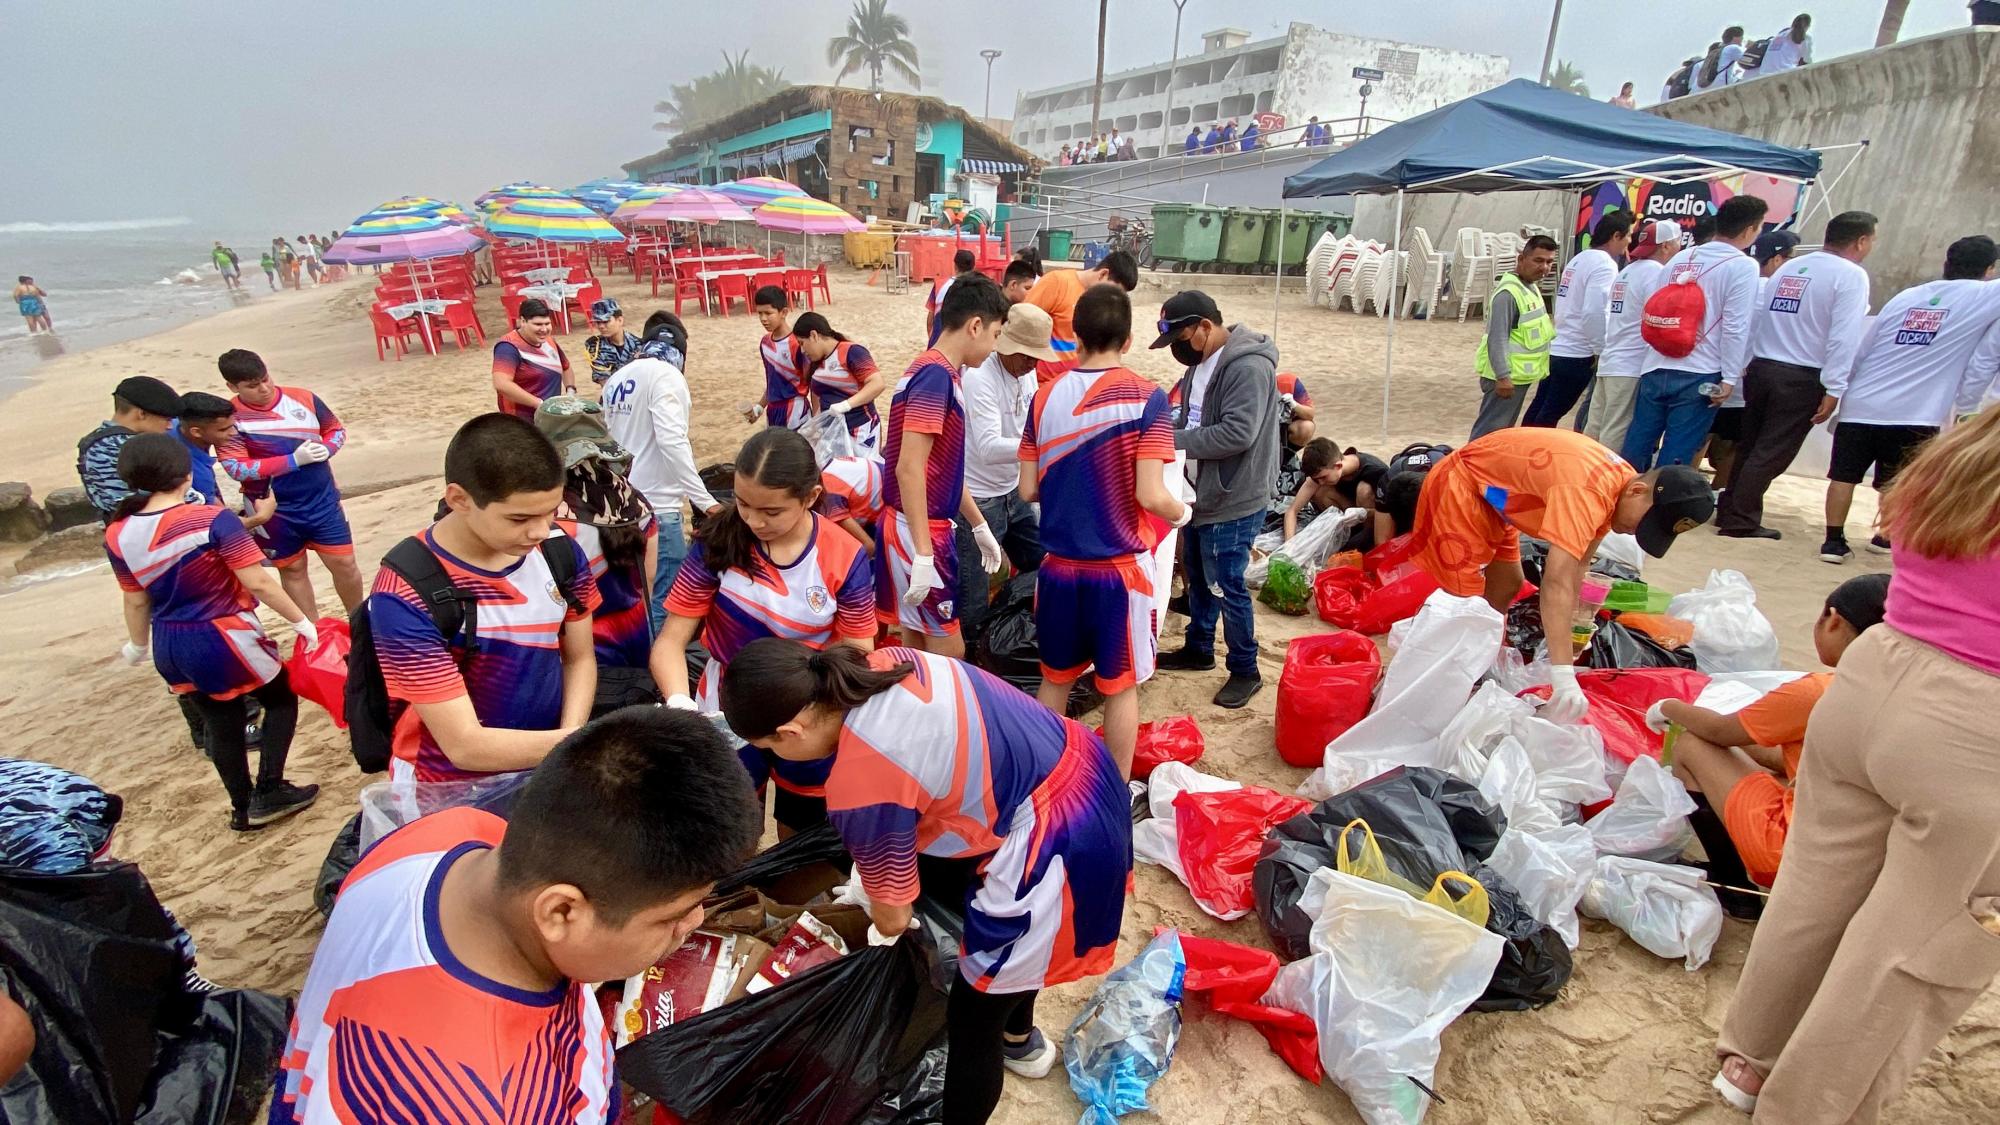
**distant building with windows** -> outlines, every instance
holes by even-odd
[[[1264,113],[1282,119],[1282,127],[1300,127],[1316,114],[1323,123],[1361,115],[1360,81],[1351,76],[1355,66],[1382,70],[1367,103],[1369,117],[1402,120],[1505,83],[1510,77],[1511,61],[1502,56],[1342,34],[1294,22],[1282,36],[1253,41],[1247,31],[1228,27],[1203,34],[1200,53],[1105,75],[1100,118],[1091,124],[1092,79],[1019,94],[1012,124],[1013,142],[1046,161],[1054,161],[1065,143],[1075,144],[1115,128],[1131,138],[1141,159],[1161,155],[1169,73],[1173,74],[1172,118],[1165,126],[1166,152],[1179,152],[1189,129],[1235,120],[1241,125]]]

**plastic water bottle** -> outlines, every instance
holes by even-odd
[[[1707,382],[1697,386],[1697,392],[1704,397],[1712,397],[1718,393],[1723,389],[1723,385],[1715,382]]]

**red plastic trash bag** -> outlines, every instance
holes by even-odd
[[[1194,717],[1182,715],[1144,723],[1138,727],[1133,764],[1133,778],[1144,780],[1157,766],[1169,761],[1191,764],[1202,758],[1205,748],[1204,737]]]
[[[1355,631],[1372,636],[1387,633],[1398,622],[1415,615],[1429,596],[1440,588],[1438,580],[1422,570],[1413,570],[1365,596],[1359,603]]]
[[[1215,1012],[1252,1023],[1281,1058],[1305,1079],[1319,1085],[1324,1074],[1318,1051],[1318,1030],[1309,1015],[1260,1003],[1282,964],[1276,955],[1270,951],[1215,939],[1198,937],[1182,932],[1180,939],[1186,966],[1182,995],[1207,994]]]
[[[1391,581],[1402,575],[1410,557],[1414,554],[1414,537],[1412,533],[1405,533],[1375,547],[1364,555],[1363,569],[1370,575],[1384,582]]]
[[[1361,599],[1376,588],[1376,583],[1361,570],[1349,567],[1330,567],[1320,571],[1314,579],[1316,614],[1324,621],[1344,629],[1351,629],[1355,624]]]
[[[1643,718],[1653,703],[1668,698],[1691,702],[1709,685],[1708,675],[1682,668],[1637,668],[1629,669],[1580,669],[1577,682],[1590,704],[1585,720],[1602,735],[1606,751],[1627,764],[1641,756],[1661,758],[1662,736],[1648,729]],[[1550,688],[1543,686],[1526,691],[1523,695],[1546,700]]]
[[[1275,740],[1280,757],[1289,765],[1309,768],[1323,765],[1326,744],[1368,715],[1381,669],[1381,656],[1373,641],[1356,631],[1300,637],[1290,643],[1279,685],[1275,721]]]
[[[317,624],[319,646],[310,652],[305,651],[303,638],[295,638],[291,656],[284,664],[291,686],[297,695],[319,705],[326,710],[338,728],[347,729],[344,713],[348,655],[352,643],[348,623],[335,618],[321,618]]]
[[[1312,801],[1253,785],[1238,789],[1208,792],[1182,791],[1174,800],[1179,854],[1188,888],[1205,911],[1226,921],[1248,915],[1254,906],[1252,874],[1265,838],[1271,827],[1311,810]]]

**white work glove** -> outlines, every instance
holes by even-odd
[[[693,712],[698,712],[698,706],[688,695],[677,693],[668,697],[665,705],[670,708]]]
[[[125,664],[131,666],[139,666],[147,661],[149,653],[149,647],[136,645],[128,641],[121,646],[120,657]]]
[[[920,919],[912,918],[904,931],[893,937],[883,935],[872,922],[867,930],[867,942],[870,947],[887,946],[895,944],[903,934],[913,932],[921,928]]]
[[[843,415],[854,408],[854,404],[849,400],[841,400],[831,404],[826,408],[828,412],[837,415]]]
[[[329,460],[332,455],[332,450],[325,445],[317,441],[307,441],[295,449],[294,458],[296,464],[301,465],[317,464]]]
[[[1176,529],[1185,528],[1191,521],[1193,514],[1192,504],[1183,502],[1180,515],[1172,522],[1171,526]]]
[[[973,536],[980,552],[982,568],[988,574],[999,573],[1005,561],[1005,557],[1001,546],[988,524],[983,522],[973,527]]]
[[[1656,733],[1665,734],[1671,725],[1671,721],[1665,717],[1663,710],[1664,699],[1651,705],[1645,714],[1644,721],[1648,729]]]
[[[319,638],[315,622],[308,618],[304,618],[298,621],[290,623],[296,635],[304,641],[306,651],[310,652],[317,648],[319,642]]]
[[[908,587],[901,600],[905,606],[917,606],[924,602],[932,591],[943,585],[933,557],[928,555],[920,555],[913,558]]]
[[[1574,665],[1551,665],[1551,696],[1539,709],[1538,717],[1556,723],[1573,723],[1581,720],[1588,711],[1588,701],[1578,684]]]
[[[1281,395],[1281,401],[1289,408],[1295,408],[1297,404],[1295,395],[1288,393]]]

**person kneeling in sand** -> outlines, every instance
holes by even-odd
[[[579,730],[555,746],[522,787],[507,819],[470,807],[450,808],[414,821],[376,842],[346,879],[303,987],[274,1095],[272,1121],[376,1121],[380,1106],[425,1106],[424,1121],[610,1121],[618,1106],[609,1034],[593,986],[643,972],[674,950],[703,921],[702,899],[754,848],[761,824],[735,757],[717,731],[702,717],[661,707],[626,707]]]
[[[1390,471],[1381,459],[1351,447],[1343,451],[1332,439],[1320,437],[1309,440],[1300,454],[1300,474],[1305,479],[1284,514],[1285,540],[1291,540],[1302,525],[1310,523],[1320,513],[1331,509],[1364,508],[1373,513],[1366,533],[1348,541],[1351,549],[1366,550],[1375,543],[1384,542],[1393,535],[1392,522],[1377,512],[1376,498]]]
[[[1696,813],[1689,818],[1710,860],[1710,879],[1727,887],[1773,886],[1792,817],[1797,779],[1809,715],[1833,679],[1832,673],[1812,673],[1783,685],[1733,714],[1723,714],[1673,698],[1654,704],[1645,717],[1650,728],[1664,733],[1673,725],[1683,729],[1673,742],[1673,771],[1696,801]],[[1890,575],[1874,574],[1852,578],[1830,593],[1812,634],[1819,662],[1836,668],[1848,646],[1885,617]],[[1724,890],[1720,899],[1735,917],[1754,919],[1762,913],[1761,897]]]

